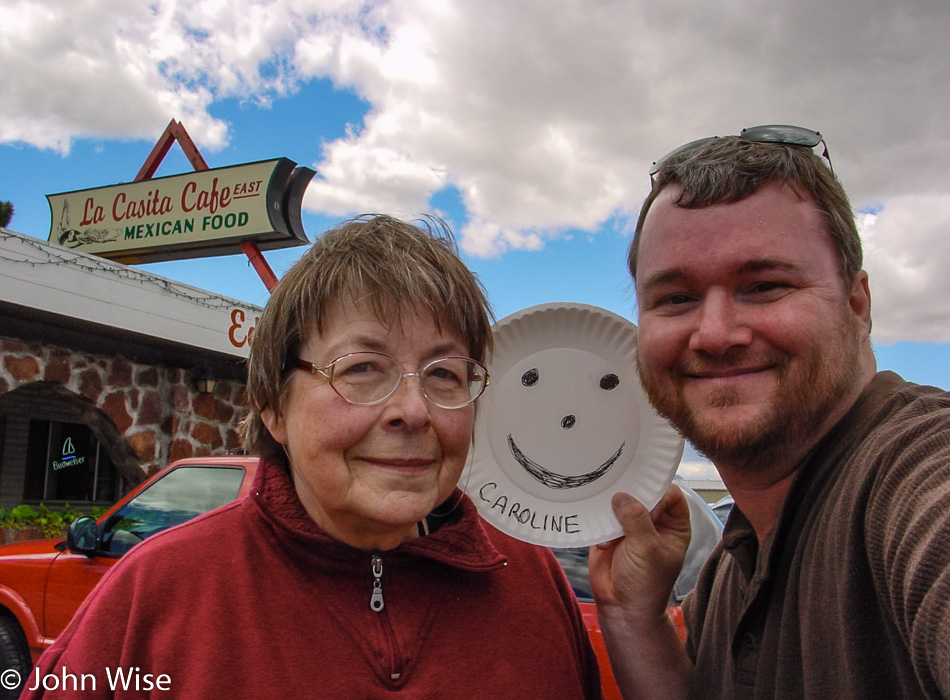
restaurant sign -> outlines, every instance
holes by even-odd
[[[315,172],[286,158],[276,159],[144,180],[132,183],[47,195],[51,211],[51,227],[49,241],[125,264],[131,264],[242,253],[240,242],[253,241],[261,251],[307,244],[300,215],[303,194]]]

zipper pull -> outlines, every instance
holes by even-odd
[[[374,578],[373,587],[373,591],[370,602],[370,606],[373,611],[378,612],[382,611],[384,607],[384,602],[381,585],[381,579],[383,567],[381,557],[375,554],[372,559],[372,570]]]

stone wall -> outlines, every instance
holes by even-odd
[[[181,368],[138,364],[118,355],[87,353],[40,343],[29,343],[0,335],[0,395],[37,382],[53,383],[95,406],[114,424],[119,434],[124,437],[140,464],[142,470],[149,475],[176,459],[237,451],[242,447],[237,428],[246,413],[243,382],[219,380],[213,395],[198,393],[192,371]]]

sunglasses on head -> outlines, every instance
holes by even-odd
[[[826,143],[820,132],[792,125],[762,125],[743,129],[738,136],[751,142],[801,146],[813,148],[821,143],[824,147],[822,155],[827,161],[833,175],[834,172]],[[693,149],[701,145],[719,138],[718,136],[711,136],[689,142],[674,149],[653,163],[649,171],[651,181],[662,165],[674,156]]]

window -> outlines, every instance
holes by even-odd
[[[245,474],[244,469],[239,467],[182,466],[171,471],[136,496],[108,519],[103,530],[102,549],[115,554],[122,554],[135,544],[150,536],[184,522],[236,499]]]
[[[24,486],[24,501],[60,501],[72,504],[84,502],[112,502],[118,497],[116,471],[109,457],[90,428],[86,424],[34,419],[29,421],[26,479]]]

